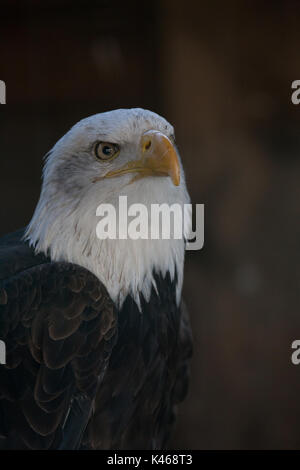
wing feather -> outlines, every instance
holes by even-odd
[[[39,449],[56,448],[72,448],[77,447],[91,414],[97,389],[104,376],[117,333],[116,311],[106,290],[96,277],[85,269],[72,263],[46,263],[26,269],[0,282],[0,336],[7,344],[7,364],[0,367],[0,413],[3,417],[4,441],[3,447]]]

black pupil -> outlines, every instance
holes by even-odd
[[[113,151],[111,147],[106,145],[107,146],[103,146],[102,151],[104,155],[109,156],[111,155]]]

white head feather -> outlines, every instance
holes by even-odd
[[[128,205],[135,203],[144,203],[149,210],[152,203],[160,204],[164,203],[171,204],[178,203],[182,205],[190,203],[181,164],[181,177],[179,186],[174,186],[170,177],[145,177],[128,185],[134,175],[127,174],[114,178],[93,182],[95,178],[122,166],[127,162],[139,158],[141,134],[149,130],[157,130],[169,137],[174,134],[173,127],[163,118],[153,112],[137,108],[138,109],[122,109],[95,115],[82,120],[59,140],[48,155],[43,173],[43,181],[40,199],[25,235],[37,252],[42,252],[50,256],[53,261],[66,261],[78,264],[93,272],[106,287],[114,302],[120,307],[128,294],[132,296],[140,308],[140,293],[148,302],[154,281],[152,271],[161,272],[164,277],[169,270],[172,280],[177,272],[177,302],[180,300],[183,277],[184,251],[184,239],[158,240],[145,239],[133,240],[108,239],[98,240],[96,233],[96,226],[99,220],[95,212],[100,203],[109,203],[117,207],[121,195],[127,196]],[[94,146],[97,140],[119,144],[120,155],[113,161],[98,161],[94,154]],[[190,218],[190,212],[184,216]]]

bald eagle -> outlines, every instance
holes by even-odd
[[[155,239],[99,239],[96,234],[96,209],[102,202],[116,205],[120,195],[127,196],[128,204],[141,203],[148,207],[152,204],[177,203],[183,206],[189,201],[181,160],[175,145],[173,127],[162,117],[150,111],[137,108],[115,110],[91,116],[80,121],[60,139],[46,156],[40,198],[31,221],[26,228],[5,236],[0,241],[0,338],[6,345],[6,364],[0,366],[0,449],[160,449],[166,446],[173,426],[177,404],[186,396],[192,345],[188,314],[181,298],[185,245],[185,238]]]

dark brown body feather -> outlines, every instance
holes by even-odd
[[[105,288],[93,274],[81,267],[68,263],[53,263],[42,255],[36,256],[26,243],[20,241],[23,231],[15,233],[0,240],[0,339],[5,341],[7,349],[7,365],[0,365],[0,448],[64,449],[69,448],[134,449],[161,448],[165,446],[173,424],[176,404],[185,397],[188,380],[188,359],[191,354],[191,341],[188,317],[184,308],[177,308],[175,300],[175,281],[156,275],[158,294],[153,290],[149,303],[143,301],[141,314],[132,298],[127,298],[120,312],[116,310]]]

